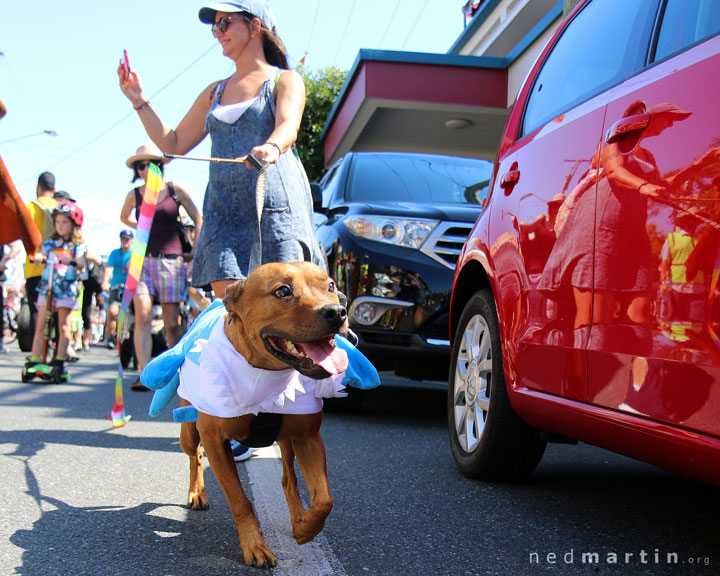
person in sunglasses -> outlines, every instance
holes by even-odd
[[[209,134],[212,142],[211,153],[216,158],[246,158],[246,164],[210,163],[208,185],[204,199],[202,231],[197,229],[191,285],[198,287],[211,286],[216,297],[223,298],[227,286],[249,274],[251,268],[265,262],[312,261],[325,268],[325,260],[314,234],[311,193],[306,173],[294,148],[304,110],[306,95],[302,76],[289,69],[286,50],[276,30],[275,16],[266,0],[222,1],[199,10],[199,21],[210,25],[212,33],[222,47],[223,54],[235,63],[235,72],[229,77],[205,88],[174,131],[162,121],[146,97],[137,72],[131,69],[126,74],[121,63],[117,70],[121,89],[132,103],[150,138],[167,154],[182,155],[194,148]],[[232,447],[235,460],[242,461],[250,457],[253,450],[234,442]]]
[[[251,267],[261,262],[310,260],[324,266],[324,258],[314,237],[311,194],[305,171],[294,149],[306,99],[303,77],[289,69],[286,50],[276,30],[275,18],[267,0],[241,0],[212,4],[199,9],[199,20],[209,25],[225,56],[234,61],[235,71],[231,76],[204,89],[176,128],[172,129],[159,117],[145,95],[137,72],[132,69],[125,75],[122,64],[118,69],[121,89],[134,106],[150,138],[167,154],[182,155],[194,148],[209,134],[212,142],[212,157],[230,159],[254,157],[257,163],[247,160],[245,164],[214,162],[209,163],[209,181],[203,204],[203,228],[196,231],[196,255],[193,265],[192,285],[198,287],[211,285],[216,296],[223,297],[227,286],[248,274]],[[264,176],[259,189],[257,184],[261,172]]]
[[[150,232],[140,280],[133,298],[135,325],[133,337],[140,372],[150,360],[152,352],[152,316],[153,298],[160,302],[168,347],[172,347],[180,339],[179,313],[186,289],[186,273],[178,227],[179,206],[183,207],[198,229],[202,229],[202,218],[187,190],[180,183],[162,181]],[[146,143],[139,147],[134,155],[127,159],[126,164],[133,172],[132,183],[142,179],[142,184],[128,193],[121,211],[120,220],[131,229],[136,229],[145,190],[150,163],[155,164],[163,174],[165,164],[169,161],[153,143]],[[147,390],[137,378],[131,385],[131,389],[137,391]]]

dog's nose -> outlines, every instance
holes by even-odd
[[[346,320],[347,316],[347,311],[345,307],[339,304],[334,304],[323,307],[320,312],[321,317],[330,323],[340,325]]]

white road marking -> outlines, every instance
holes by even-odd
[[[278,566],[273,571],[273,576],[346,576],[345,571],[322,534],[318,535],[313,541],[301,546],[296,543],[292,535],[289,513],[281,483],[282,469],[280,450],[276,444],[270,447],[255,450],[252,458],[244,463],[251,485],[255,510],[265,540],[278,558]]]

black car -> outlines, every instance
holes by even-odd
[[[350,326],[359,338],[359,347],[379,370],[394,370],[397,375],[418,380],[447,380],[450,356],[448,318],[449,296],[455,264],[465,240],[482,208],[493,165],[483,160],[426,154],[350,152],[330,168],[319,184],[313,184],[317,237],[326,255],[329,273],[348,297]]]

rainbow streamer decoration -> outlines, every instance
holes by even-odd
[[[140,279],[148,241],[154,215],[162,182],[162,172],[151,162],[148,167],[148,175],[145,187],[145,191],[138,221],[129,264],[128,273],[122,298],[120,311],[118,316],[116,338],[118,345],[118,353],[120,353],[120,335],[128,309]],[[123,396],[123,371],[122,362],[119,360],[118,373],[115,383],[115,399],[111,415],[112,422],[114,428],[122,427],[132,417],[125,414]]]

